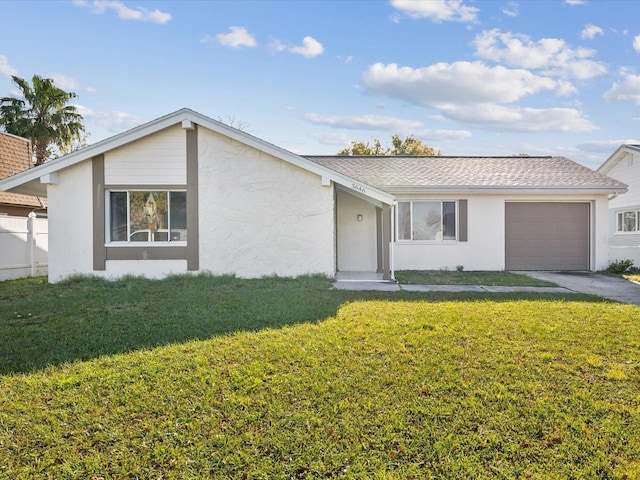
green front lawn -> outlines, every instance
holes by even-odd
[[[0,478],[98,479],[143,478],[239,478],[256,479],[375,478],[379,479],[480,478],[640,478],[640,308],[573,295],[570,301],[551,295],[375,293],[332,291],[324,278],[239,280],[233,278],[179,277],[157,282],[133,279],[112,283],[87,279],[51,286],[34,280],[0,283]]]
[[[526,286],[541,287],[558,286],[551,282],[533,278],[526,275],[503,271],[468,271],[437,270],[433,271],[396,271],[395,274],[397,281],[402,284],[447,285],[473,285],[496,286]]]

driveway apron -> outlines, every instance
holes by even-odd
[[[600,296],[611,300],[640,306],[640,285],[636,283],[616,277],[586,272],[524,272],[513,272],[516,273],[525,274],[534,278],[551,281],[562,287],[578,292]]]

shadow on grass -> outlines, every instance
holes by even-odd
[[[195,276],[176,276],[154,281],[141,278],[127,278],[114,282],[91,277],[73,279],[61,284],[49,285],[45,279],[26,279],[0,283],[0,374],[24,373],[66,363],[91,359],[102,356],[246,331],[251,331],[319,321],[335,316],[339,307],[347,302],[377,299],[413,301],[460,301],[560,300],[563,296],[548,294],[438,293],[341,291],[331,289],[331,282],[323,277],[273,278],[254,280],[199,275]],[[567,300],[602,302],[598,297],[572,295]]]

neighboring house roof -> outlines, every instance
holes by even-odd
[[[0,132],[0,180],[32,168],[31,142],[27,139],[3,132]],[[0,191],[0,204],[40,208],[46,208],[38,197],[8,192]]]
[[[55,176],[56,172],[144,137],[174,125],[181,123],[188,127],[190,122],[197,124],[264,152],[289,163],[321,176],[324,180],[330,180],[351,190],[356,194],[362,195],[369,200],[389,204],[393,203],[393,197],[387,193],[373,187],[365,189],[359,185],[354,190],[354,179],[246,133],[229,126],[189,109],[185,108],[175,112],[66,155],[57,159],[51,160],[42,165],[4,180],[0,181],[0,188],[18,192],[46,196],[46,186],[40,180],[47,181],[47,177]]]
[[[640,145],[630,144],[622,144],[597,170],[599,172],[603,174],[608,175],[611,170],[624,158],[625,158],[627,154],[640,153]]]
[[[563,157],[540,157],[518,156],[509,157],[391,156],[305,156],[310,160],[390,193],[416,192],[477,191],[487,192],[493,190],[506,191],[585,192],[625,192],[626,185],[568,159]]]

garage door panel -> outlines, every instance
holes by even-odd
[[[552,202],[538,203],[527,203],[507,202],[505,206],[505,265],[508,270],[589,270],[590,232],[589,220],[590,214],[590,203],[556,203]]]

